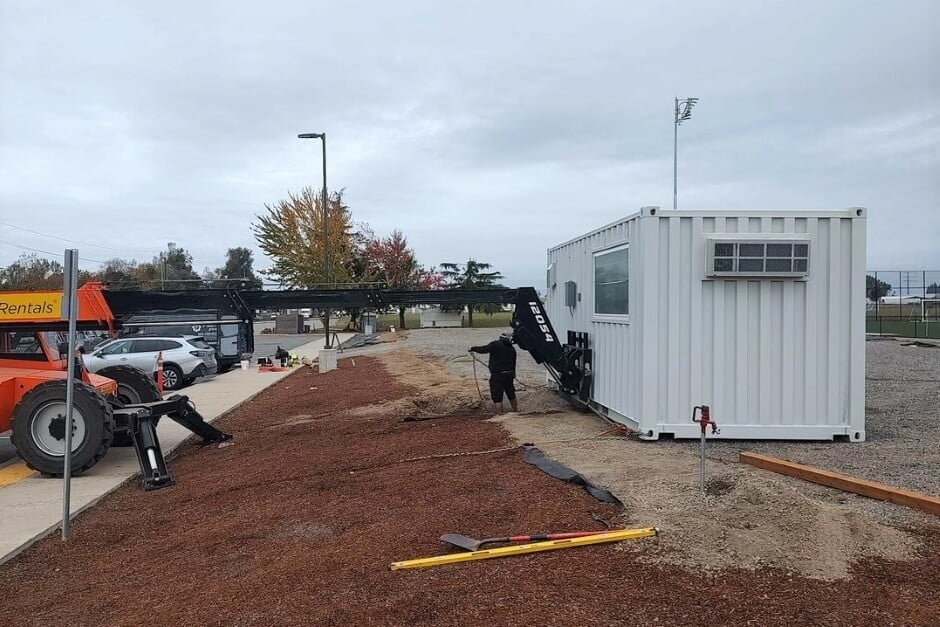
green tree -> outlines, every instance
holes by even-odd
[[[262,280],[255,275],[253,268],[253,254],[250,249],[242,247],[229,248],[226,254],[226,261],[223,266],[204,273],[203,277],[211,287],[223,287],[233,284],[233,280],[241,280],[245,289],[261,290]]]
[[[447,282],[447,287],[472,290],[504,287],[497,282],[505,277],[497,271],[490,271],[492,267],[489,263],[479,262],[471,258],[465,264],[441,263],[441,274]],[[473,304],[468,306],[468,326],[473,327],[473,311],[479,311],[491,315],[500,310],[500,305],[493,303]]]
[[[19,259],[0,270],[0,289],[9,290],[48,290],[63,289],[63,268],[60,262],[43,258],[34,253],[20,255]]]
[[[868,299],[872,301],[878,301],[883,297],[889,294],[892,288],[891,285],[879,279],[872,275],[866,275],[866,294]]]
[[[154,258],[153,262],[158,272],[161,272],[161,283],[164,289],[196,289],[201,287],[201,277],[192,267],[192,254],[170,241],[167,245],[167,251]]]
[[[8,266],[0,269],[0,290],[22,291],[41,290],[50,291],[64,289],[64,270],[61,262],[41,257],[34,253],[20,255],[19,259]],[[79,270],[79,286],[91,280],[97,280],[96,274],[86,270]]]
[[[105,263],[94,275],[95,280],[105,283],[112,289],[132,287],[136,287],[139,280],[139,264],[134,260],[127,260],[119,258],[113,258],[106,261]]]
[[[940,296],[940,285],[936,281],[927,286],[926,291],[927,294],[935,297]]]

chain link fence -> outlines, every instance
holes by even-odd
[[[916,270],[879,270],[867,272],[866,283],[867,308],[866,331],[873,334],[918,338],[940,339],[940,271]]]

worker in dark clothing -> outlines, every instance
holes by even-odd
[[[489,382],[491,397],[497,413],[503,413],[503,394],[509,401],[513,412],[518,410],[514,385],[516,362],[516,352],[512,344],[511,333],[503,332],[499,339],[482,346],[470,347],[470,351],[475,353],[488,354],[488,368],[490,372],[490,378]]]

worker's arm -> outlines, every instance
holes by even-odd
[[[490,352],[490,345],[480,346],[470,347],[468,351],[472,352],[485,354]]]

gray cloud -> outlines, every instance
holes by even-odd
[[[10,0],[0,5],[0,216],[6,222],[110,248],[81,248],[90,260],[119,255],[145,258],[172,240],[192,250],[198,267],[220,265],[226,247],[253,244],[247,224],[264,206],[307,184],[319,186],[319,145],[294,139],[298,131],[328,131],[331,187],[344,187],[355,216],[382,232],[402,228],[426,265],[475,257],[491,262],[513,282],[542,284],[545,248],[650,204],[671,207],[672,96],[701,96],[694,118],[680,129],[680,204],[687,209],[752,209],[869,207],[869,267],[940,268],[937,176],[940,159],[940,120],[934,100],[938,96],[937,5],[931,2],[738,2],[582,3],[292,2],[40,3]],[[1,226],[0,240],[57,252],[65,243]],[[0,265],[23,251],[0,244]]]

